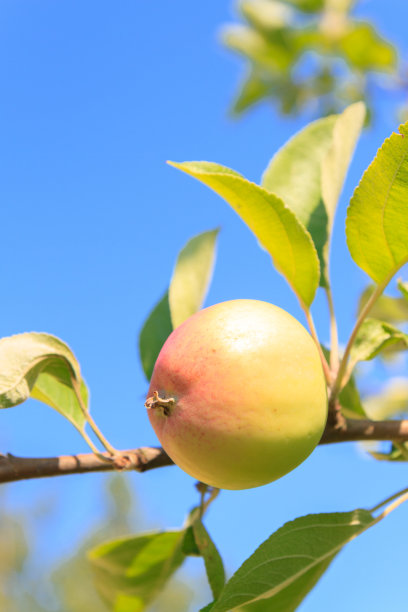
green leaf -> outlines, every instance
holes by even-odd
[[[101,545],[91,551],[88,556],[94,573],[95,584],[101,596],[112,611],[116,612],[123,612],[144,610],[160,591],[171,576],[182,563],[185,557],[181,550],[185,532],[179,531],[160,532],[125,538]]]
[[[399,268],[408,261],[408,123],[400,126],[400,134],[393,133],[384,143],[374,160],[364,174],[352,198],[347,212],[346,229],[348,247],[355,262],[378,284],[384,287]]]
[[[359,392],[356,385],[354,377],[351,375],[348,381],[339,394],[339,399],[344,416],[348,418],[366,418],[366,413],[361,401]]]
[[[339,399],[344,416],[351,418],[366,418],[366,414],[361,401],[359,392],[353,375],[351,375],[345,386],[340,390]],[[327,361],[330,359],[330,351],[323,345],[320,346]]]
[[[375,459],[381,461],[399,462],[403,462],[408,461],[408,448],[407,443],[402,442],[400,443],[391,444],[391,449],[389,453],[382,452],[373,450],[367,452]],[[365,442],[363,445],[365,446]]]
[[[338,42],[339,48],[352,67],[364,71],[382,71],[391,72],[395,70],[397,66],[397,52],[394,46],[379,35],[377,31],[370,23],[360,22],[356,22],[350,27]]]
[[[405,418],[408,413],[408,378],[393,377],[389,380],[379,392],[374,395],[368,396],[364,399],[364,404],[368,417],[373,420],[385,420],[397,417],[401,418]],[[389,461],[408,461],[408,447],[406,442],[391,443],[389,452],[381,452],[377,449],[384,447],[384,443],[372,442],[360,442],[360,446],[373,457],[378,460]]]
[[[139,336],[139,352],[143,370],[148,380],[151,378],[156,360],[164,343],[175,327],[180,324],[200,308],[205,297],[212,272],[215,255],[215,244],[218,230],[213,230],[198,235],[190,240],[179,254],[173,274],[169,289],[153,309],[144,324]]]
[[[94,451],[94,446],[85,431],[88,407],[88,392],[85,382],[81,379],[80,367],[74,355],[67,345],[56,337],[43,333],[30,332],[0,339],[0,408],[8,408],[20,404],[30,397],[39,400],[56,410],[76,427]],[[76,392],[77,386],[83,402],[83,410],[80,406]]]
[[[321,267],[320,285],[327,286],[328,247],[335,212],[347,170],[364,121],[365,109],[361,102],[348,107],[340,116],[329,116],[311,123],[288,141],[272,159],[263,176],[262,183],[264,188],[280,197],[287,206],[293,210],[298,218],[311,234],[318,253]]]
[[[211,612],[225,612],[238,609],[255,601],[267,599],[269,604],[269,610],[287,612],[294,610],[303,598],[311,589],[343,546],[377,521],[369,511],[360,509],[351,512],[309,515],[287,523],[265,541],[244,563],[227,583],[220,596],[213,604]],[[262,610],[254,606],[254,610]]]
[[[350,370],[359,361],[372,359],[383,349],[388,345],[398,343],[405,350],[408,346],[408,335],[402,332],[388,323],[380,321],[376,319],[367,318],[362,324],[358,332],[350,353]]]
[[[300,10],[307,13],[312,13],[319,12],[323,10],[325,6],[326,0],[282,0],[287,4],[291,5]]]
[[[367,413],[370,419],[379,420],[389,419],[398,415],[403,415],[408,413],[408,378],[393,377],[387,382],[381,391],[371,396],[367,396],[364,401]]]
[[[314,587],[324,572],[330,564],[334,556],[328,559],[325,563],[320,564],[305,572],[302,576],[298,578],[294,584],[284,589],[271,599],[261,599],[249,604],[235,609],[241,612],[273,612],[294,612],[306,596]]]
[[[197,547],[204,560],[208,579],[214,599],[216,599],[220,594],[225,584],[225,573],[223,563],[220,555],[214,543],[208,533],[201,520],[198,519],[193,522],[192,526]]]
[[[31,397],[44,403],[52,407],[59,412],[77,428],[83,434],[86,423],[86,418],[80,406],[76,395],[73,389],[60,381],[50,374],[45,372],[40,373],[31,392]],[[81,395],[84,405],[88,410],[88,390],[85,382],[81,379]]]
[[[321,185],[322,163],[329,150],[333,137],[333,131],[337,116],[330,116],[311,123],[293,137],[275,154],[264,173],[262,179],[262,186],[268,191],[278,196],[294,213],[311,234],[313,240],[319,256],[322,277],[320,283],[326,285],[326,264],[323,251],[328,239],[328,214],[321,197]]]
[[[246,20],[256,29],[267,34],[273,33],[275,29],[284,27],[290,21],[291,15],[291,11],[280,2],[272,2],[269,0],[241,0],[239,7],[241,13]]]
[[[270,84],[263,79],[254,69],[244,80],[241,86],[232,108],[232,113],[237,115],[241,113],[262,100],[267,96],[270,90]]]
[[[403,280],[398,278],[397,285],[403,296],[407,305],[407,309],[408,307],[408,282],[401,281]]]
[[[70,386],[72,377],[81,381],[81,374],[79,365],[74,355],[67,345],[54,336],[32,332],[0,339],[0,408],[10,408],[23,402],[30,397],[31,391],[40,373],[47,373],[66,385]]]
[[[81,381],[80,368],[75,357],[67,345],[57,338],[48,334],[31,332],[20,334],[0,339],[0,408],[8,408],[24,402],[30,395],[40,373],[48,373],[65,385],[70,386],[72,377]]]
[[[381,295],[376,301],[370,311],[371,318],[381,319],[389,323],[400,323],[408,320],[408,300],[403,297],[393,297],[386,295]],[[374,286],[370,285],[362,293],[359,301],[358,310],[358,315],[366,303],[371,296],[375,288]]]
[[[310,235],[291,210],[287,208],[279,198],[227,168],[207,162],[195,162],[175,163],[171,162],[172,165],[196,178],[211,188],[228,202],[250,228],[260,243],[270,254],[277,269],[284,275],[304,307],[309,307],[313,300],[319,283],[319,261]]]
[[[187,556],[202,556],[196,542],[192,525],[189,525],[185,531],[185,535],[183,540],[182,549],[183,554]]]
[[[145,322],[139,336],[139,352],[143,369],[147,379],[150,380],[159,353],[163,345],[167,338],[173,330],[171,319],[168,294],[167,290],[165,294],[162,298],[156,305]]]
[[[358,102],[345,109],[345,111],[337,117],[333,131],[333,136],[330,148],[322,163],[322,195],[328,212],[330,231],[332,226],[335,213],[348,169],[359,137],[364,124],[366,113],[365,105],[361,102]]]
[[[169,303],[173,330],[201,308],[205,298],[211,278],[214,265],[216,240],[219,229],[202,233],[192,238],[181,251],[178,257],[169,288]]]
[[[291,31],[287,28],[280,28],[274,31],[270,31],[266,37],[262,32],[247,25],[240,24],[227,26],[223,29],[222,38],[225,45],[231,49],[243,55],[250,60],[252,64],[256,65],[258,70],[267,71],[273,74],[288,73],[297,57],[298,52],[296,47],[292,42],[292,36]]]

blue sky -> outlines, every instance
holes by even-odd
[[[147,314],[166,289],[178,251],[193,234],[220,226],[218,258],[207,304],[235,298],[253,298],[272,301],[304,321],[293,295],[242,222],[216,195],[164,163],[168,160],[210,159],[234,168],[257,181],[273,153],[310,118],[282,119],[266,104],[236,122],[226,113],[243,70],[240,61],[220,47],[219,28],[235,16],[231,3],[218,0],[203,2],[122,0],[119,4],[102,0],[41,1],[3,0],[0,9],[1,136],[0,140],[1,260],[2,290],[0,336],[26,331],[44,331],[57,335],[74,349],[91,392],[91,407],[96,421],[115,447],[127,448],[158,443],[142,408],[147,386],[137,357],[137,336]],[[246,492],[223,492],[208,514],[207,524],[231,572],[284,521],[311,512],[339,511],[371,506],[407,484],[406,466],[370,462],[353,444],[319,449],[297,470],[274,484]],[[347,547],[318,586],[301,607],[302,612],[381,610],[397,608],[405,598],[405,547],[402,538],[408,510],[404,508]],[[10,506],[30,509],[39,499],[58,498],[58,515],[42,533],[37,552],[50,562],[69,552],[102,511],[98,504],[102,475],[91,475],[12,484],[9,488]],[[343,341],[350,330],[359,293],[368,281],[346,253],[343,216],[352,190],[384,138],[397,127],[392,95],[378,100],[379,116],[374,128],[363,134],[343,195],[336,222],[333,263],[334,293]],[[86,452],[86,446],[74,429],[49,408],[33,401],[1,413],[0,450],[18,455],[40,456]],[[140,475],[130,474],[129,481],[146,504],[152,525],[177,527],[197,498],[192,479],[175,467]],[[404,3],[362,2],[361,14],[368,14],[407,55]],[[314,313],[322,340],[328,339],[325,303],[318,298]],[[201,565],[194,560],[187,570],[196,576]]]

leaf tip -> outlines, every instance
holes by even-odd
[[[401,136],[403,137],[408,136],[408,121],[399,126],[399,131]]]

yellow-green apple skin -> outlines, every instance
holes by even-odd
[[[320,358],[315,343],[302,325],[287,312],[272,304],[254,300],[234,300],[217,304],[196,313],[174,330],[165,343],[156,362],[148,394],[151,399],[156,391],[159,398],[171,400],[166,407],[157,405],[148,410],[150,421],[165,451],[178,466],[196,479],[214,487],[228,489],[246,489],[270,483],[292,470],[308,457],[320,440],[327,419],[327,393]]]

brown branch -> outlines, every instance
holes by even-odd
[[[160,467],[171,465],[173,462],[161,448],[147,447],[123,451],[114,458],[110,458],[110,453],[103,453],[96,455],[92,453],[45,458],[27,458],[17,457],[10,454],[0,456],[0,483],[4,483],[26,479],[72,474],[95,472],[135,470],[141,472]]]
[[[319,444],[324,444],[355,441],[408,441],[408,420],[392,421],[394,420],[384,421],[375,421],[359,419],[344,419],[341,425],[336,427],[328,425]]]
[[[174,464],[161,447],[141,447],[141,448],[124,451],[112,459],[109,453],[69,455],[49,458],[29,458],[17,457],[10,454],[0,456],[0,483],[4,483],[28,479],[80,473],[135,470],[141,472]],[[334,425],[329,422],[319,444],[374,440],[381,441],[408,441],[408,420],[396,421],[378,421],[346,419],[339,424]]]

